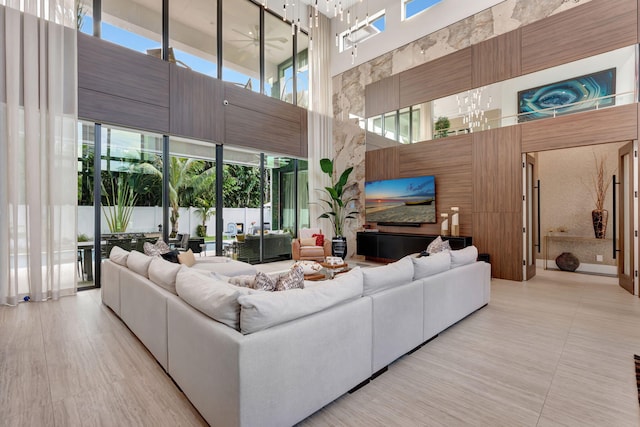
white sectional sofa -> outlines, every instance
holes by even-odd
[[[475,261],[478,251],[471,247],[424,258],[407,257],[387,266],[352,270],[326,282],[305,282],[305,288],[278,292],[255,291],[226,284],[213,267],[204,273],[158,259],[148,259],[143,254],[118,252],[102,264],[102,298],[141,340],[207,421],[213,426],[285,426],[295,424],[350,390],[365,383],[392,362],[488,303],[490,298],[490,265]]]

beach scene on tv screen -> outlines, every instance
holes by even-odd
[[[366,221],[371,222],[408,223],[436,223],[435,176],[422,176],[389,180],[370,181],[365,183],[365,194],[366,200],[365,205]]]

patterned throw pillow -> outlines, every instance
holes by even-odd
[[[254,285],[254,289],[266,291],[276,291],[276,280],[270,277],[266,274],[262,272],[258,272],[255,277]]]
[[[315,237],[316,241],[316,246],[324,246],[324,235],[322,234],[313,234],[312,237]]]
[[[152,256],[159,256],[171,252],[171,249],[161,238],[154,244],[147,242],[144,243],[143,248],[145,255]]]
[[[449,242],[450,241],[443,241],[441,237],[442,236],[439,236],[429,244],[427,248],[427,253],[432,254],[441,252],[446,251],[450,251],[451,249]]]
[[[278,280],[276,284],[276,291],[281,291],[293,289],[304,289],[304,271],[302,267],[298,265],[294,265],[289,272],[281,276]]]

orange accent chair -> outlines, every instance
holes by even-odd
[[[321,246],[316,245],[316,237],[313,235],[323,235],[321,229],[317,228],[304,228],[299,230],[299,237],[292,240],[292,258],[295,260],[311,260],[320,262],[324,261],[326,256],[331,256],[331,239],[324,237],[324,244]]]

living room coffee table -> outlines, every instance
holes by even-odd
[[[335,276],[337,274],[349,271],[351,269],[347,263],[337,264],[331,264],[324,262],[320,262],[320,265],[323,267],[327,274],[327,279],[333,279]]]

